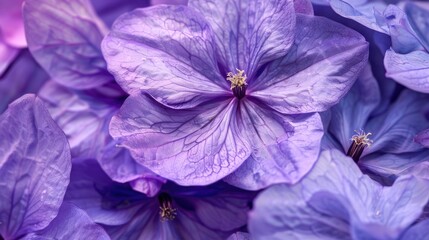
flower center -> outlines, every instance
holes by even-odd
[[[236,69],[237,73],[235,74],[231,73],[233,72],[228,72],[227,77],[226,79],[231,82],[231,90],[233,90],[234,96],[235,96],[240,99],[244,97],[245,96],[246,88],[247,83],[246,82],[247,77],[243,70]]]
[[[160,220],[164,222],[165,221],[174,220],[177,214],[177,209],[172,207],[172,198],[166,193],[160,193],[158,197],[160,208],[159,215],[160,213]]]
[[[348,150],[347,155],[348,156],[352,157],[356,164],[359,160],[366,146],[370,146],[373,142],[373,141],[369,139],[369,136],[373,134],[369,132],[367,133],[366,134],[363,130],[357,131],[355,129],[356,134],[352,136],[351,141],[352,139],[352,143]]]

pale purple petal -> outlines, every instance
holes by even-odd
[[[429,93],[429,54],[424,51],[415,51],[405,54],[396,53],[392,50],[388,50],[385,55],[384,63],[386,70],[386,76],[391,78],[410,89],[420,92]]]
[[[8,45],[0,38],[0,76],[1,76],[11,63],[18,54],[19,53],[19,49],[11,47]]]
[[[384,23],[384,21],[380,21],[381,13],[386,9],[387,5],[384,0],[330,0],[330,5],[335,12],[342,16],[346,18],[351,19],[369,28],[383,33],[389,33],[388,27]]]
[[[206,18],[213,30],[215,42],[217,46],[218,55],[221,66],[225,72],[234,71],[236,68],[244,70],[248,74],[250,82],[260,66],[285,54],[293,42],[295,30],[295,12],[293,0],[267,0],[245,1],[223,0],[193,0],[189,2],[189,6],[195,9]]]
[[[188,1],[189,0],[151,0],[151,5],[163,4],[180,5],[187,5]]]
[[[269,64],[256,82],[248,87],[249,95],[257,97],[276,110],[286,114],[294,114],[323,111],[335,104],[347,93],[366,64],[368,55],[368,44],[361,35],[356,32],[330,20],[320,17],[300,15],[297,18],[297,30],[294,44],[286,56]]]
[[[53,118],[66,134],[71,148],[73,157],[90,158],[96,158],[98,153],[112,140],[108,133],[108,125],[111,117],[119,108],[121,101],[112,97],[108,97],[87,92],[75,91],[52,81],[50,81],[43,86],[38,95],[47,103],[47,106]]]
[[[420,4],[416,4],[409,2],[404,5],[404,10],[407,16],[408,21],[415,33],[415,35],[418,39],[420,43],[424,46],[426,50],[429,50],[429,35],[428,37],[429,29],[429,6],[427,2],[421,2]]]
[[[4,40],[9,46],[16,48],[23,48],[27,46],[25,35],[22,15],[21,8],[24,0],[2,0],[0,3],[0,41]]]
[[[55,219],[50,223],[48,227],[36,233],[25,237],[24,239],[41,240],[39,239],[48,240],[55,240],[60,239],[77,240],[81,239],[100,240],[109,240],[110,238],[102,227],[93,222],[90,218],[86,213],[86,212],[70,203],[64,202],[59,210],[59,212]]]
[[[42,101],[33,95],[25,95],[12,103],[9,107],[0,117],[0,174],[0,228],[0,234],[7,239],[14,239],[31,232],[45,228],[57,214],[61,204],[68,184],[71,165],[69,148],[65,135],[52,119]]]
[[[226,240],[251,240],[250,234],[245,232],[238,232],[233,234]]]
[[[401,233],[419,217],[429,197],[427,193],[429,189],[428,181],[411,176],[400,177],[391,187],[383,187],[366,176],[362,174],[353,161],[336,150],[323,152],[320,159],[309,174],[299,183],[291,187],[285,184],[272,187],[261,194],[256,200],[253,210],[250,214],[249,229],[254,239],[350,239],[353,235],[353,239],[397,239]]]
[[[107,29],[95,13],[89,0],[64,1],[62,0],[27,0],[23,7],[24,14],[26,34],[30,51],[43,68],[49,73],[54,80],[68,87],[78,89],[87,89],[102,85],[110,81],[113,81],[113,77],[107,72],[106,64],[101,53],[100,45],[102,39],[107,32]]]
[[[284,115],[275,112],[271,109],[254,103],[250,101],[243,101],[241,105],[241,115],[243,119],[246,130],[247,138],[250,139],[253,151],[251,155],[236,171],[226,178],[227,182],[238,187],[251,190],[256,190],[261,189],[276,183],[295,183],[301,179],[312,167],[318,158],[321,140],[323,133],[322,123],[318,114]]]
[[[425,129],[425,130],[421,132],[415,137],[415,141],[420,144],[428,148],[429,146],[429,129]]]
[[[103,53],[108,63],[109,69],[123,89],[129,93],[139,93],[143,90],[149,93],[159,102],[177,108],[193,107],[197,105],[220,95],[233,96],[227,80],[216,71],[217,67],[211,29],[200,14],[185,6],[176,6],[158,5],[158,6],[142,9],[138,9],[121,16],[114,24],[111,32],[103,41],[102,45]]]
[[[237,103],[235,99],[220,99],[215,102],[211,102],[194,109],[172,109],[157,102],[148,95],[143,94],[131,96],[127,99],[118,113],[112,119],[110,126],[110,134],[118,141],[120,145],[128,148],[136,161],[163,177],[184,185],[204,185],[217,181],[232,172],[246,160],[251,153],[250,145],[243,133],[243,127],[239,124],[240,118],[236,116],[237,108]]]

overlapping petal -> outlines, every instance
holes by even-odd
[[[112,31],[103,41],[102,47],[109,69],[123,89],[129,93],[138,93],[143,90],[149,93],[159,102],[177,108],[193,107],[211,98],[221,95],[232,96],[227,80],[216,71],[217,67],[215,56],[215,48],[211,28],[200,14],[185,6],[173,6],[162,5],[143,9],[137,9],[120,17],[112,27]]]
[[[383,187],[366,176],[362,174],[352,160],[336,150],[322,152],[321,158],[306,178],[298,184],[292,187],[285,185],[278,185],[270,188],[261,194],[256,200],[254,209],[250,215],[249,229],[254,239],[282,239],[286,238],[299,239],[318,239],[322,238],[337,239],[362,239],[357,236],[369,239],[393,239],[398,238],[403,231],[418,218],[429,198],[427,194],[429,186],[427,181],[411,176],[400,177],[391,187]]]
[[[225,179],[227,182],[241,188],[253,190],[261,189],[273,184],[282,182],[291,183],[296,183],[312,168],[318,157],[320,147],[320,143],[323,133],[323,127],[320,118],[318,114],[287,115],[283,115],[273,111],[270,108],[259,105],[250,101],[245,101],[240,107],[243,124],[246,130],[246,136],[250,140],[252,148],[252,154],[241,167]]]
[[[113,80],[112,76],[107,71],[105,61],[102,56],[100,46],[102,39],[107,32],[107,28],[96,15],[89,0],[64,1],[62,0],[27,0],[23,7],[26,34],[29,48],[35,58],[54,80],[65,86],[76,89],[87,89],[102,85]]]
[[[161,176],[174,181],[183,185],[204,185],[217,181],[232,172],[246,160],[251,153],[250,143],[243,133],[243,127],[239,123],[241,116],[236,114],[238,105],[236,99],[221,99],[215,102],[208,102],[194,109],[175,109],[164,106],[145,94],[129,96],[118,113],[112,119],[110,126],[110,134],[123,146],[129,149],[133,157],[140,163]]]
[[[63,203],[56,218],[50,223],[48,227],[34,234],[29,235],[24,238],[29,240],[31,239],[35,240],[42,239],[46,240],[67,239],[73,240],[74,239],[80,239],[109,240],[110,238],[101,226],[95,224],[83,210],[78,208],[72,204],[68,203]]]
[[[363,37],[356,32],[330,20],[321,17],[298,15],[297,20],[297,26],[295,41],[293,45],[286,56],[270,63],[258,79],[248,87],[249,94],[258,98],[276,110],[286,114],[295,114],[324,111],[339,101],[348,91],[366,64],[368,55],[368,46]]]
[[[259,67],[268,62],[284,55],[292,44],[295,32],[295,12],[293,0],[268,0],[246,1],[222,0],[191,0],[188,5],[193,8],[205,17],[213,30],[217,53],[224,71],[227,72],[234,71],[236,68],[245,70],[249,76],[249,82],[255,74]]]
[[[4,40],[7,45],[16,48],[22,48],[27,46],[25,35],[21,9],[24,0],[4,0],[0,2],[0,41]]]
[[[45,228],[56,216],[62,202],[69,179],[71,165],[69,148],[65,135],[52,119],[42,101],[33,95],[25,95],[9,106],[0,118],[0,203],[0,234],[7,239],[14,239]]]

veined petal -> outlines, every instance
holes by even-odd
[[[212,27],[218,56],[225,72],[234,71],[236,68],[245,70],[249,77],[249,81],[255,75],[258,68],[269,61],[285,55],[293,42],[295,30],[295,12],[293,0],[264,0],[248,1],[226,0],[190,0],[189,5],[204,16]]]
[[[24,239],[29,240],[31,239],[38,240],[42,239],[47,240],[68,239],[71,240],[80,239],[103,240],[110,240],[110,238],[102,227],[93,222],[90,218],[86,213],[86,212],[70,203],[64,202],[59,210],[59,213],[54,220],[50,223],[48,227],[34,234],[25,237]]]
[[[68,184],[71,165],[70,158],[70,152],[65,135],[52,119],[42,101],[33,95],[25,95],[13,102],[0,118],[0,223],[0,234],[6,239],[15,239],[26,234],[43,229],[56,217]]]
[[[139,93],[143,90],[151,95],[158,101],[166,105],[177,108],[184,108],[193,107],[213,97],[221,95],[233,96],[225,76],[221,76],[218,70],[213,43],[211,29],[200,14],[185,6],[174,6],[160,5],[143,9],[138,9],[123,15],[114,23],[111,33],[103,40],[102,47],[109,69],[123,89],[129,93]]]
[[[106,68],[106,64],[101,53],[100,44],[107,30],[103,23],[99,20],[94,11],[89,0],[64,1],[62,0],[27,0],[23,7],[26,34],[30,51],[43,68],[49,73],[54,80],[65,86],[76,89],[87,89],[102,85],[110,81],[113,81],[113,77],[109,74]]]
[[[287,114],[295,114],[324,111],[339,101],[348,91],[366,64],[368,55],[368,45],[360,34],[339,24],[325,18],[313,16],[298,15],[296,35],[294,44],[286,56],[270,63],[254,83],[249,85],[247,91],[250,95],[256,97],[278,111]]]
[[[340,143],[344,151],[347,151],[350,146],[352,136],[356,134],[354,131],[367,130],[365,127],[369,118],[377,108],[381,101],[380,88],[372,73],[369,63],[362,72],[351,89],[343,99],[336,105],[330,109],[331,119],[329,123],[329,128],[328,132],[331,137]]]
[[[256,190],[261,189],[276,183],[295,183],[301,179],[312,167],[318,158],[323,130],[321,120],[318,114],[286,115],[282,115],[263,105],[248,101],[242,101],[240,107],[247,135],[250,140],[252,148],[252,154],[240,168],[226,178],[227,182],[238,187],[251,190]]]
[[[113,117],[110,126],[110,134],[123,146],[129,149],[134,159],[144,166],[163,177],[174,181],[182,185],[205,185],[217,181],[232,172],[244,162],[251,153],[250,144],[244,135],[242,127],[239,123],[240,117],[237,113],[237,100],[228,98],[205,103],[193,109],[172,109],[161,104],[146,94],[131,95],[125,102],[118,113]]]
[[[384,60],[384,64],[386,69],[386,76],[391,78],[410,89],[420,92],[429,93],[429,53],[422,51],[415,51],[405,54],[401,54],[397,53],[390,49],[386,51]]]

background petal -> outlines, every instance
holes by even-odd
[[[160,104],[148,95],[143,95],[130,96],[125,102],[118,113],[112,119],[110,126],[110,133],[120,144],[128,149],[136,161],[163,177],[174,181],[182,185],[205,185],[217,181],[232,172],[245,161],[251,152],[250,145],[244,135],[242,127],[239,123],[241,117],[237,115],[237,103],[235,99],[222,99],[212,102],[208,102],[194,109],[173,109]]]
[[[65,135],[52,119],[41,100],[32,95],[25,95],[12,103],[9,107],[0,117],[0,170],[0,223],[0,234],[7,239],[14,239],[31,232],[45,228],[57,214],[63,199],[66,188],[68,184],[71,165],[69,147]]]
[[[264,71],[253,84],[249,85],[247,91],[249,95],[256,97],[278,111],[287,114],[294,114],[324,111],[339,101],[348,91],[366,64],[368,56],[368,45],[360,34],[337,23],[321,17],[298,15],[297,20],[297,26],[295,42],[287,55],[267,65]]]
[[[53,79],[61,84],[71,88],[80,89],[87,89],[102,85],[114,79],[107,71],[106,64],[101,53],[100,46],[101,40],[107,32],[107,29],[99,19],[95,13],[89,0],[64,1],[62,0],[27,0],[23,7],[26,34],[29,48],[33,55],[40,64],[50,75]]]
[[[415,51],[405,54],[396,53],[392,50],[387,50],[385,56],[384,63],[386,70],[386,76],[393,79],[399,83],[415,91],[426,93],[429,93],[429,54],[424,51]]]
[[[70,203],[64,202],[59,210],[59,213],[55,219],[50,223],[48,227],[36,233],[26,237],[23,239],[36,239],[53,240],[60,239],[77,240],[81,239],[102,240],[109,240],[110,238],[107,234],[102,227],[93,222],[87,214],[82,210]]]
[[[173,6],[161,5],[153,7],[135,10],[118,18],[112,28],[112,32],[103,40],[102,48],[110,71],[124,90],[130,93],[139,93],[143,90],[149,93],[159,102],[177,108],[193,107],[210,98],[220,95],[233,95],[225,76],[219,74],[216,62],[211,29],[202,16],[191,9],[184,6]]]

